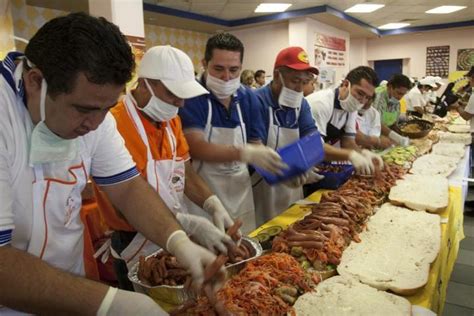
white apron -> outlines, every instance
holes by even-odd
[[[238,161],[223,163],[211,163],[195,160],[193,160],[193,167],[209,186],[212,192],[217,195],[232,218],[242,220],[243,224],[241,229],[244,234],[248,234],[256,228],[255,221],[255,214],[251,186],[250,176],[248,171],[247,164]],[[208,116],[204,132],[206,140],[210,143],[239,147],[243,147],[247,141],[245,126],[243,120],[239,103],[236,104],[240,125],[234,128],[220,128],[212,126],[212,105],[210,99],[208,99]],[[191,202],[188,206],[190,213],[202,216],[210,217],[202,209],[195,204]]]
[[[157,191],[169,209],[175,214],[178,212],[187,212],[186,207],[183,201],[185,182],[185,164],[184,160],[177,161],[177,146],[176,139],[169,125],[166,126],[166,133],[172,148],[172,160],[153,160],[147,136],[142,122],[139,116],[132,96],[128,93],[124,101],[127,112],[147,149],[147,163],[146,170],[148,183]],[[116,257],[118,256],[126,262],[129,269],[136,263],[141,255],[146,256],[160,249],[160,247],[147,239],[141,234],[137,233],[131,243],[119,254],[112,250],[112,254]]]
[[[296,201],[303,198],[303,191],[302,187],[298,188],[290,188],[281,183],[271,186],[256,172],[252,175],[253,195],[255,203],[255,210],[257,225],[260,226],[278,215]],[[269,128],[267,142],[267,146],[276,150],[299,139],[300,137],[298,128],[294,129],[285,128],[278,126],[281,124],[274,124],[274,116],[273,108],[269,106]],[[296,121],[298,121],[299,115],[299,108],[296,114]]]
[[[69,179],[58,179],[45,177],[42,164],[34,164],[35,181],[33,185],[33,223],[31,236],[27,251],[52,265],[62,270],[81,276],[85,276],[83,257],[83,233],[84,227],[80,217],[82,202],[81,193],[87,182],[88,176],[87,171],[90,164],[90,158],[85,163],[82,156],[79,164],[68,166]]]

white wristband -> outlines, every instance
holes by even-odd
[[[115,296],[118,291],[118,289],[110,286],[103,300],[102,301],[100,306],[97,312],[97,316],[106,316],[109,310]]]

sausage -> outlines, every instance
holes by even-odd
[[[229,227],[226,233],[235,241],[238,241],[240,238],[241,237],[238,233],[238,231],[242,225],[242,221],[240,219],[236,219],[234,223],[231,227]]]
[[[214,261],[204,269],[204,283],[209,282],[218,272],[223,265],[228,261],[228,257],[223,255],[218,255]]]
[[[334,224],[340,226],[349,226],[349,221],[345,219],[341,218],[327,217],[320,217],[321,221],[326,224]]]
[[[310,241],[290,241],[292,242],[288,242],[288,246],[291,247],[297,247],[310,248],[321,249],[323,248],[323,244],[322,242]]]

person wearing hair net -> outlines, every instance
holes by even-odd
[[[226,245],[233,243],[229,236],[225,234],[225,229],[232,225],[233,221],[218,197],[214,195],[202,178],[192,168],[189,157],[189,148],[183,134],[178,109],[184,104],[184,100],[209,93],[194,78],[194,69],[191,59],[182,51],[170,46],[156,46],[151,48],[144,54],[137,71],[138,77],[137,87],[127,94],[111,111],[117,123],[117,129],[125,140],[125,144],[142,175],[157,192],[192,239],[213,252],[226,253]],[[133,226],[118,213],[97,185],[98,205],[106,221],[114,232],[112,236],[112,246],[114,258],[114,267],[121,289],[133,290],[132,284],[127,278],[128,269],[135,264],[140,256],[146,256],[158,250],[158,246],[148,240],[141,234],[136,232]],[[183,199],[184,195],[207,212],[213,220],[214,224],[206,218],[189,214]]]

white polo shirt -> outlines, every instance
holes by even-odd
[[[9,55],[0,65],[0,110],[0,246],[10,244],[16,248],[23,250],[27,249],[31,234],[33,214],[33,191],[34,173],[33,169],[29,164],[29,144],[31,133],[34,127],[28,111],[24,103],[24,89],[20,74],[20,68],[15,72],[16,68],[12,58],[18,55]],[[134,162],[125,147],[123,139],[117,131],[114,118],[109,112],[103,122],[96,130],[78,138],[79,155],[73,161],[43,164],[44,176],[70,180],[71,176],[68,172],[68,167],[75,164],[80,164],[83,160],[87,174],[92,176],[100,185],[115,184],[128,180],[139,175]]]
[[[307,100],[310,105],[312,113],[319,131],[323,136],[327,136],[327,126],[330,122],[335,127],[339,129],[344,128],[344,136],[351,137],[355,137],[356,133],[356,120],[357,112],[351,112],[349,113],[339,108],[336,108],[334,104],[335,100],[335,89],[324,89],[311,94],[306,97]]]
[[[381,134],[381,126],[380,113],[376,109],[371,106],[369,109],[367,109],[361,116],[358,112],[356,119],[356,124],[359,131],[365,135],[379,137]]]
[[[417,86],[414,86],[404,97],[406,101],[407,112],[408,111],[415,111],[415,107],[424,107],[427,103],[422,93]]]
[[[466,105],[465,110],[466,112],[474,115],[474,94],[471,94],[471,95],[468,102],[467,107]],[[474,133],[474,117],[470,119],[471,133]]]

